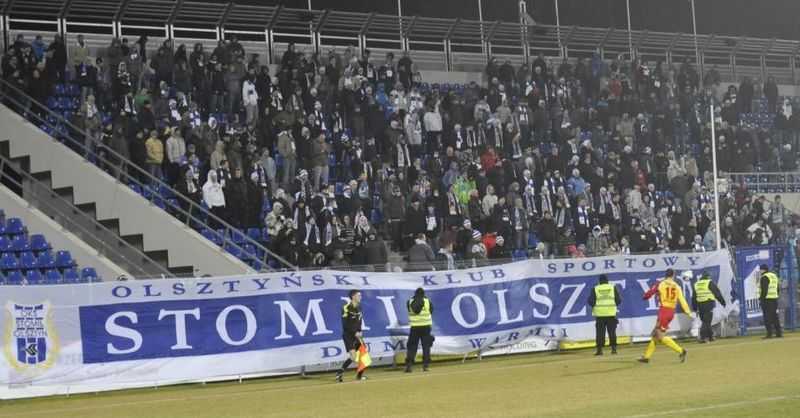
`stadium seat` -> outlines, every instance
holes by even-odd
[[[65,270],[63,276],[63,281],[66,283],[77,283],[80,281],[80,277],[78,271],[73,267]]]
[[[55,131],[50,125],[44,124],[40,126],[40,129],[44,132],[49,136],[53,137],[55,133]]]
[[[66,86],[66,91],[67,95],[74,97],[79,96],[81,95],[81,91],[79,87],[75,84],[71,83]]]
[[[250,265],[254,270],[259,271],[263,270],[263,264],[259,261],[254,261],[250,263]]]
[[[62,279],[61,274],[55,269],[47,269],[45,272],[45,277],[44,279],[46,284],[56,284],[61,283]]]
[[[67,90],[66,89],[65,85],[61,83],[56,83],[53,87],[53,92],[55,96],[60,97],[66,95]]]
[[[45,236],[41,234],[34,234],[30,236],[30,250],[38,252],[48,250],[52,247],[50,245],[47,241]]]
[[[66,268],[75,267],[77,264],[73,258],[70,252],[66,250],[56,252],[55,262],[55,266],[59,268]]]
[[[234,243],[241,246],[246,242],[245,237],[247,236],[244,230],[240,229],[236,229],[236,230],[231,231],[231,238]]]
[[[33,269],[35,270],[31,270],[27,271],[26,276],[26,281],[28,285],[37,285],[42,284],[43,280],[42,274],[39,270]]]
[[[253,244],[244,244],[243,249],[244,250],[241,255],[241,260],[245,260],[251,257],[257,257],[257,253],[256,248]]]
[[[270,238],[268,233],[268,229],[267,228],[263,228],[261,231],[261,236],[259,240],[260,243],[266,244],[270,242]]]
[[[19,268],[19,262],[16,257],[14,253],[8,252],[0,255],[0,270],[7,271],[14,270]]]
[[[142,187],[138,184],[132,183],[128,185],[129,188],[138,194],[142,195]]]
[[[58,110],[58,101],[54,96],[53,98],[52,96],[47,98],[45,104],[48,109],[53,110]]]
[[[50,268],[55,267],[55,261],[51,253],[48,249],[47,251],[40,252],[38,257],[37,264],[40,269],[46,268]]]
[[[58,106],[57,106],[59,110],[69,110],[74,109],[73,105],[73,101],[68,97],[62,97],[58,99]]]
[[[19,234],[23,234],[26,232],[26,228],[20,218],[8,218],[5,228],[5,234],[14,235]]]
[[[21,269],[27,270],[38,269],[38,261],[36,257],[32,251],[27,251],[20,254],[19,261],[19,265]]]
[[[11,252],[13,252],[13,246],[12,241],[8,236],[3,234],[4,235],[0,235],[0,253]]]
[[[257,228],[248,228],[247,231],[247,236],[254,241],[261,241],[262,237],[261,230]]]
[[[217,245],[221,245],[222,243],[222,237],[221,237],[217,235],[212,231],[207,229],[204,229],[201,233],[202,237],[203,236]]]
[[[241,259],[242,257],[242,251],[236,246],[231,244],[227,244],[225,247],[226,252],[227,252],[237,258]]]
[[[17,252],[22,252],[30,250],[30,245],[28,242],[27,237],[23,234],[19,234],[14,236],[12,240],[13,250]]]
[[[24,278],[21,272],[17,270],[14,270],[7,273],[7,283],[10,285],[20,285],[24,283]]]
[[[84,267],[81,271],[81,281],[86,282],[97,282],[98,280],[98,275],[96,269],[92,267]]]

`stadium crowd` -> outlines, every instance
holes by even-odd
[[[407,255],[409,269],[454,268],[513,258],[567,256],[580,257],[626,253],[700,251],[716,248],[710,139],[712,122],[718,131],[718,164],[720,172],[785,171],[796,170],[800,113],[790,100],[780,104],[776,82],[745,79],[737,86],[723,84],[715,67],[701,77],[689,61],[671,67],[635,55],[631,61],[621,54],[609,63],[597,57],[555,63],[540,54],[531,64],[517,68],[492,58],[482,83],[430,85],[423,81],[408,52],[378,56],[348,48],[307,55],[290,45],[276,65],[263,65],[258,54],[248,54],[234,36],[211,51],[166,41],[154,47],[145,36],[133,43],[116,39],[105,49],[91,50],[80,36],[69,48],[58,36],[47,45],[39,35],[30,43],[21,33],[2,58],[2,78],[44,104],[58,85],[78,85],[79,107],[63,115],[85,132],[85,145],[100,152],[108,148],[238,228],[267,228],[270,249],[298,266],[386,265],[391,250]],[[779,198],[769,204],[733,184],[720,199],[723,245],[783,243],[794,226]],[[760,125],[751,121],[763,104],[771,118]],[[105,170],[125,170],[126,162],[117,162]],[[707,113],[710,102],[717,107],[713,122]]]

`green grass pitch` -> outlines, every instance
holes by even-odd
[[[593,350],[574,350],[560,353],[541,353],[432,364],[431,372],[423,373],[418,366],[412,374],[386,367],[368,370],[369,382],[355,382],[355,371],[349,370],[344,383],[334,383],[333,373],[201,385],[192,385],[0,402],[0,417],[168,417],[345,416],[353,417],[404,416],[422,417],[509,416],[643,417],[656,416],[781,417],[800,416],[800,333],[787,333],[784,339],[763,340],[758,336],[721,340],[703,346],[691,340],[679,343],[689,351],[686,363],[680,364],[676,353],[661,344],[647,366],[634,361],[646,349],[644,344],[620,346],[620,355],[593,356]]]

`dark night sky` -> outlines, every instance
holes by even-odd
[[[800,0],[695,0],[697,17],[698,33],[737,36],[742,35],[761,38],[800,39],[800,26],[796,23],[800,15]],[[692,33],[690,0],[630,0],[632,28],[655,31]],[[562,25],[627,28],[625,0],[559,0],[559,14]],[[470,19],[478,19],[477,0],[402,0],[403,15],[422,15],[430,17],[460,17]],[[397,10],[397,0],[311,0],[314,9],[328,8],[346,11],[395,14]],[[495,20],[516,21],[518,8],[517,0],[483,0],[483,16],[485,20]],[[537,21],[548,24],[556,24],[554,0],[527,0],[528,13]],[[236,0],[241,4],[282,5],[294,8],[307,8],[307,0]]]

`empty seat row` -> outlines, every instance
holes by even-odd
[[[98,282],[99,278],[95,269],[91,267],[84,268],[79,272],[76,268],[72,267],[64,270],[63,274],[56,269],[48,269],[43,272],[39,270],[29,270],[23,273],[21,270],[13,270],[0,274],[0,285],[28,285],[51,284],[62,284],[83,283]]]
[[[47,241],[45,236],[41,234],[37,234],[31,235],[30,240],[23,234],[12,235],[4,234],[0,234],[0,253],[11,252],[17,252],[34,251],[39,252],[51,250],[51,246]]]
[[[58,268],[65,268],[76,267],[77,263],[72,257],[69,251],[64,250],[56,252],[55,259],[50,251],[43,251],[37,256],[31,251],[26,251],[20,254],[18,259],[16,254],[11,252],[5,252],[0,255],[0,270],[29,269]]]

